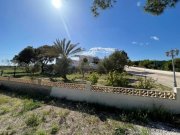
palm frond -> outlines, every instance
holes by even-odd
[[[75,55],[80,52],[84,50],[79,47],[77,47],[79,44],[80,43],[76,44],[71,44],[71,41],[70,40],[66,42],[66,39],[61,40],[61,42],[58,38],[54,43],[54,46],[58,52],[61,57],[66,57],[67,58],[71,56]]]

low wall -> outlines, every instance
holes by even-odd
[[[89,85],[90,86],[86,86],[86,90],[84,91],[70,89],[53,87],[51,92],[51,96],[53,97],[64,98],[71,100],[78,101],[84,101],[92,103],[96,103],[104,105],[111,106],[119,108],[153,108],[155,105],[156,107],[160,106],[164,107],[164,108],[173,113],[180,114],[180,88],[175,88],[174,91],[176,94],[176,99],[170,99],[164,98],[166,99],[160,98],[146,97],[140,96],[136,96],[128,95],[113,93],[100,92],[94,91],[91,90],[91,86]]]
[[[8,81],[2,81],[1,79],[0,84],[0,89],[2,90],[6,90],[6,91],[19,93],[26,94],[33,96],[49,96],[51,92],[52,87],[51,89],[51,87],[43,86],[35,84],[22,83],[18,82]]]
[[[11,78],[0,78],[0,89],[3,89],[11,91],[34,95],[43,96],[49,96],[59,98],[65,98],[70,100],[79,101],[85,101],[91,103],[96,103],[109,106],[120,108],[149,108],[161,106],[170,111],[174,113],[180,114],[180,88],[175,88],[173,92],[167,91],[162,91],[146,90],[129,88],[115,87],[98,86],[87,84],[75,84],[71,83],[53,82],[45,82],[41,80],[27,80]]]

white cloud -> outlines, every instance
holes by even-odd
[[[117,49],[113,48],[107,48],[99,47],[95,47],[93,48],[92,48],[88,51],[99,52],[103,52],[101,51],[105,52],[109,52],[107,53],[112,52],[113,52]]]
[[[138,43],[135,41],[133,41],[132,44],[136,45]]]
[[[152,36],[150,37],[152,40],[159,41],[160,39],[160,38],[156,36]]]
[[[140,7],[141,6],[141,2],[139,0],[137,3],[137,7]]]
[[[95,48],[90,48],[89,50],[82,53],[81,55],[92,56],[96,56],[98,52],[99,53],[104,54],[108,54],[112,53],[117,49],[113,48],[109,48],[97,47],[93,47]]]

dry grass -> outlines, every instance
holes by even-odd
[[[79,103],[67,102],[68,101],[63,102],[63,100],[59,101],[53,101],[45,103],[31,99],[11,94],[4,93],[0,93],[0,131],[0,135],[8,134],[9,135],[17,134],[18,135],[39,135],[60,134],[65,135],[69,134],[80,135],[87,134],[92,135],[97,134],[112,134],[119,135],[125,132],[131,134],[136,134],[141,135],[142,132],[148,132],[148,128],[142,127],[144,126],[139,126],[117,120],[108,116],[106,117],[102,112],[102,116],[95,112],[93,108],[91,109],[87,106],[83,105],[83,103]],[[113,114],[108,114],[111,115]]]

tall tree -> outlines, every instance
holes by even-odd
[[[146,0],[146,5],[145,3],[144,9],[145,11],[155,15],[159,15],[164,12],[165,9],[169,7],[175,7],[175,6],[179,0]],[[116,2],[118,0],[94,0],[93,3],[92,8],[91,8],[94,15],[97,16],[99,15],[99,10],[103,10],[113,7],[113,6]]]
[[[12,60],[12,62],[17,63],[19,65],[28,65],[35,62],[37,58],[37,56],[34,48],[30,46],[29,46],[25,48],[17,55],[16,54]]]
[[[37,57],[38,62],[41,63],[41,72],[44,73],[44,68],[49,62],[53,62],[56,57],[57,59],[58,55],[57,51],[56,51],[54,46],[44,45],[45,46],[40,46],[40,47],[36,49]]]
[[[17,55],[16,54],[12,60],[11,60],[12,62],[21,66],[25,66],[27,72],[30,72],[30,64],[35,64],[35,63],[37,59],[37,55],[34,48],[30,46],[29,46],[25,48]]]
[[[77,46],[80,44],[72,44],[70,40],[68,41],[66,41],[66,39],[61,40],[57,39],[55,43],[54,41],[54,46],[56,50],[59,55],[59,60],[57,61],[55,71],[60,74],[61,74],[61,75],[66,82],[68,80],[66,76],[68,72],[68,67],[69,69],[70,62],[69,58],[81,52],[83,50],[79,47]],[[62,69],[62,67],[64,67],[63,70],[60,70],[62,71],[56,69],[59,67],[59,69]],[[63,72],[63,74],[61,73],[59,72]],[[60,62],[61,61],[63,62]]]

